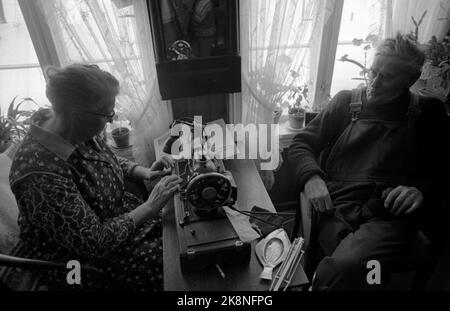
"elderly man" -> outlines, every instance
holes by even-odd
[[[432,182],[442,186],[436,166],[442,162],[444,140],[442,136],[448,134],[445,109],[439,101],[413,94],[408,90],[420,76],[425,57],[413,40],[399,34],[396,38],[386,39],[379,45],[371,68],[367,88],[339,92],[322,112],[300,133],[295,137],[289,151],[289,162],[294,165],[298,186],[317,212],[318,248],[323,258],[318,265],[312,285],[313,290],[379,289],[384,285],[389,271],[416,238],[418,227],[417,216],[424,206],[429,206],[434,198],[433,191],[437,189]],[[369,285],[366,278],[368,271],[366,264],[371,260],[378,260],[381,265],[382,277],[381,286]],[[320,154],[320,166],[317,160]]]

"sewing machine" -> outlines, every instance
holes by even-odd
[[[173,173],[182,178],[181,188],[174,198],[174,208],[181,266],[183,272],[202,269],[210,265],[223,264],[244,264],[249,262],[251,249],[250,243],[243,243],[235,231],[224,209],[225,206],[233,207],[237,199],[237,188],[231,173],[225,169],[223,161],[210,156],[206,159],[204,155],[198,160],[193,156],[189,159],[184,159],[176,161]],[[165,145],[164,152],[170,153],[172,144],[179,138],[172,135]],[[184,120],[176,120],[172,126],[179,122],[194,127],[194,123]],[[203,137],[206,141],[208,137]]]
[[[198,270],[210,265],[221,264],[249,263],[251,244],[242,242],[230,222],[224,210],[223,206],[232,206],[237,200],[237,189],[231,173],[226,171],[222,161],[215,159],[201,159],[199,160],[182,160],[177,162],[173,172],[183,179],[180,192],[175,196],[174,203],[175,215],[180,254],[181,267],[183,271]]]

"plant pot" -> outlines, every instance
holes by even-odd
[[[133,5],[132,0],[113,0],[114,3],[118,9],[120,9]]]
[[[289,127],[293,129],[300,129],[304,127],[305,117],[305,113],[303,112],[296,112],[298,113],[289,114]]]
[[[128,147],[129,145],[129,137],[130,131],[128,128],[124,127],[120,127],[113,130],[112,129],[111,135],[115,143],[117,148],[121,148]]]

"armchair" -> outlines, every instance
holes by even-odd
[[[412,279],[412,282],[409,286],[408,290],[426,290],[429,281],[436,266],[440,253],[440,241],[436,241],[436,237],[440,238],[440,232],[436,235],[435,230],[428,230],[425,224],[418,233],[415,241],[411,247],[404,255],[404,259],[400,260],[398,266],[394,267],[387,289],[398,289],[397,287],[393,287],[399,279]],[[295,215],[294,227],[291,238],[292,239],[299,234],[303,236],[305,244],[305,253],[303,259],[303,266],[308,279],[312,280],[317,266],[321,259],[318,251],[317,238],[317,231],[318,227],[317,220],[317,212],[315,212],[305,195],[302,191],[297,197],[298,208]],[[436,216],[448,219],[448,201],[438,199],[433,203],[439,211]],[[329,150],[325,150],[320,156],[319,163],[323,166]]]
[[[410,278],[409,274],[414,273],[412,283],[408,289],[416,291],[422,291],[427,289],[427,285],[433,272],[437,262],[437,258],[433,254],[431,248],[431,243],[422,231],[418,231],[416,240],[408,251],[404,255],[404,259],[399,260],[399,264],[392,270],[392,275],[388,289],[399,290],[393,286],[398,278]],[[301,234],[304,239],[304,247],[306,251],[303,257],[303,261],[304,269],[308,279],[312,280],[316,268],[321,259],[318,253],[317,236],[317,214],[303,192],[299,195],[299,208],[296,214],[296,222],[294,234],[299,234],[299,229],[301,226]]]

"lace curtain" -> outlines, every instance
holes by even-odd
[[[280,86],[289,85],[293,80],[295,75],[291,74],[293,69],[298,76],[294,82],[297,86],[308,82],[312,90],[311,81],[314,81],[314,76],[317,71],[314,67],[314,56],[318,54],[320,35],[324,23],[330,12],[325,0],[303,0],[299,1],[273,0],[242,0],[240,4],[240,13],[242,68],[242,109],[243,113],[242,122],[247,123],[270,123],[273,109],[280,103]]]
[[[153,139],[161,135],[168,127],[171,121],[171,116],[169,104],[161,100],[158,87],[148,12],[145,0],[35,0],[38,7],[49,27],[61,66],[76,63],[95,63],[105,70],[113,74],[120,82],[121,88],[116,103],[116,111],[121,118],[127,118],[130,122],[133,129],[134,141],[134,154],[137,161],[148,166],[154,159],[154,149]]]
[[[450,28],[450,0],[429,0],[425,1],[421,0],[392,0],[392,25],[390,36],[395,35],[396,32],[407,33],[415,32],[415,27],[411,17],[413,17],[418,23],[425,11],[427,12],[423,19],[418,32],[418,41],[422,43],[427,43],[431,38],[434,35],[440,40],[446,35]]]

